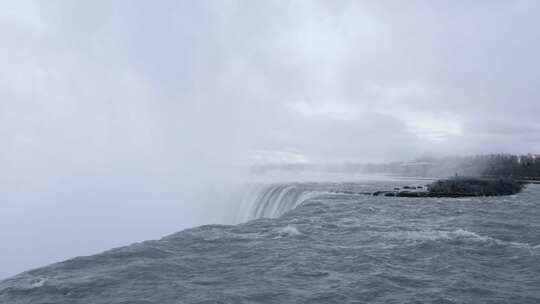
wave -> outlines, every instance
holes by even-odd
[[[540,245],[535,245],[526,243],[506,241],[493,237],[481,235],[464,229],[458,229],[453,231],[437,230],[407,231],[386,233],[388,238],[399,239],[413,242],[415,245],[417,242],[436,241],[465,241],[472,242],[489,243],[501,246],[509,246],[532,250],[540,249]]]
[[[280,238],[298,236],[302,234],[302,233],[298,231],[298,230],[295,226],[287,225],[287,226],[275,229],[273,232],[274,232],[275,236],[274,238]]]

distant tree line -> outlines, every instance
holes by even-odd
[[[264,174],[271,171],[316,172],[345,173],[392,174],[402,176],[413,176],[418,177],[441,178],[456,176],[483,177],[512,177],[517,179],[540,180],[540,154],[515,155],[509,154],[490,154],[486,155],[442,157],[421,157],[409,162],[371,163],[313,163],[265,164],[251,167],[252,172],[256,174]]]
[[[482,164],[482,175],[487,176],[498,176],[519,178],[528,179],[540,179],[540,155],[522,155],[500,154],[496,154],[494,155],[476,156],[475,160]]]
[[[488,155],[482,155],[438,158],[432,157],[426,157],[418,158],[411,162],[397,162],[381,164],[367,164],[363,166],[364,173],[387,173],[406,176],[431,177],[464,176],[507,177],[511,177],[521,179],[540,180],[540,155],[529,154],[525,155],[499,154],[490,154]]]

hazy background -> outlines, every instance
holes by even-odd
[[[233,221],[226,201],[231,188],[249,178],[244,167],[253,163],[299,162],[303,163],[404,160],[417,156],[498,152],[525,153],[540,150],[540,25],[538,1],[211,1],[29,1],[0,1],[0,278],[76,255],[89,254],[135,241],[155,238],[184,228],[205,223]]]

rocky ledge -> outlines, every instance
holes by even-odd
[[[481,178],[459,177],[443,180],[438,180],[426,186],[407,186],[386,191],[377,191],[372,194],[378,196],[415,197],[463,197],[486,196],[496,196],[517,194],[524,188],[525,184],[510,178]]]

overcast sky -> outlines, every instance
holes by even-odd
[[[500,152],[523,153],[540,151],[540,1],[127,1],[14,1],[0,2],[0,232],[0,273],[0,277],[75,255],[88,254],[114,246],[160,236],[192,225],[220,221],[223,208],[208,208],[225,183],[240,178],[241,173],[229,169],[255,162],[322,162],[406,160],[417,156]]]

